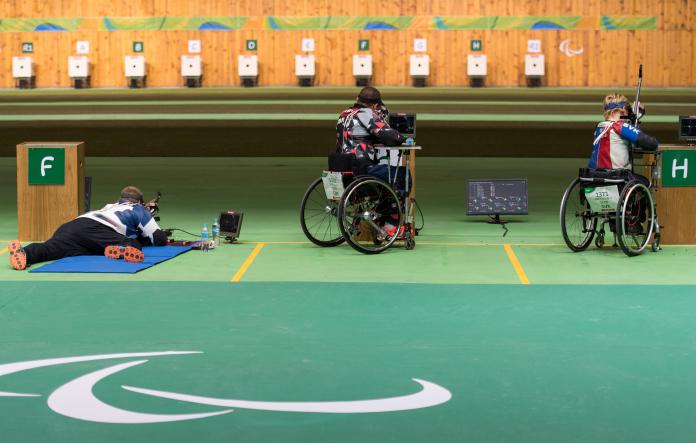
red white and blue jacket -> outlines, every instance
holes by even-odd
[[[642,132],[637,128],[626,122],[618,121],[603,121],[598,124],[594,134],[595,136],[592,155],[587,166],[592,169],[631,169],[631,158],[630,154],[631,144],[635,144],[646,149],[656,149],[658,144],[657,140],[650,136]]]

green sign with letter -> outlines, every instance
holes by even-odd
[[[28,185],[61,184],[65,183],[65,148],[28,148]]]
[[[471,40],[470,43],[470,47],[471,51],[482,51],[483,48],[481,40]]]
[[[368,51],[369,49],[369,40],[365,39],[360,39],[358,43],[358,50],[361,51]]]
[[[257,49],[257,40],[246,40],[246,50],[251,51],[256,51]]]
[[[696,186],[696,150],[692,149],[690,150],[666,150],[662,151],[662,162],[661,175],[663,187],[691,187]]]
[[[134,53],[142,53],[144,50],[144,43],[141,41],[133,41],[132,48]]]
[[[22,42],[21,46],[22,52],[23,53],[33,53],[33,43],[31,42]]]

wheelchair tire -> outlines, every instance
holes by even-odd
[[[596,231],[597,223],[597,217],[592,216],[588,201],[584,198],[583,191],[579,178],[576,178],[568,187],[564,193],[561,204],[560,211],[560,221],[563,238],[567,246],[574,252],[584,251],[591,243]]]
[[[626,185],[620,195],[616,216],[616,226],[615,230],[618,242],[624,253],[629,256],[636,256],[642,254],[652,239],[655,223],[655,205],[649,188],[639,181],[633,180]],[[646,220],[642,220],[644,214]]]
[[[403,224],[403,214],[401,202],[395,191],[388,183],[376,178],[365,178],[365,179],[352,182],[346,189],[338,206],[339,228],[345,239],[355,250],[367,254],[375,254],[380,253],[389,248],[397,238]],[[389,221],[393,228],[393,232],[390,236],[383,228],[385,221]]]
[[[324,189],[322,179],[318,177],[308,188],[303,197],[300,210],[300,220],[302,229],[307,238],[313,243],[319,246],[326,247],[331,247],[339,245],[345,241],[338,225],[337,215],[338,211],[338,202],[331,200],[327,198]]]

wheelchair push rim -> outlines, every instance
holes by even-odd
[[[650,190],[644,184],[637,181],[631,181],[625,187],[621,194],[617,208],[615,230],[618,242],[624,253],[629,256],[636,256],[642,254],[651,241],[655,226],[655,206]]]
[[[305,193],[302,200],[300,211],[300,220],[302,229],[307,238],[313,243],[319,246],[326,247],[331,247],[339,245],[345,241],[344,237],[339,228],[337,216],[338,212],[338,202],[327,198],[322,179],[318,177],[310,186]]]
[[[579,179],[577,177],[568,187],[563,196],[560,209],[560,221],[562,233],[565,243],[572,251],[577,252],[583,251],[590,245],[595,234],[598,220],[593,214],[588,202],[583,193],[583,188]]]
[[[362,253],[371,254],[379,253],[389,248],[399,236],[403,225],[403,213],[400,200],[391,186],[382,180],[376,179],[367,179],[352,183],[345,191],[338,208],[339,227],[346,241],[355,249]]]

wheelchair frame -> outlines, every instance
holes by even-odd
[[[398,167],[393,178],[391,174],[391,165],[388,166],[388,182],[370,175],[355,175],[351,172],[340,171],[343,175],[345,190],[338,200],[328,198],[324,189],[321,177],[312,182],[303,197],[300,209],[300,220],[303,231],[309,240],[318,246],[327,247],[336,246],[346,241],[355,249],[366,254],[380,253],[387,249],[396,241],[403,240],[405,249],[415,249],[415,230],[413,224],[413,202],[410,195],[411,189],[409,185],[411,151],[421,147],[419,146],[383,147],[390,150],[398,150],[400,163],[404,163],[406,177],[404,195],[400,196],[396,184],[399,177]],[[396,222],[392,229],[386,230],[383,225],[385,216]],[[333,228],[338,226],[338,232]]]
[[[567,188],[562,198],[560,210],[560,224],[565,243],[573,252],[585,251],[595,237],[595,246],[602,248],[605,243],[605,227],[608,223],[614,235],[614,246],[618,244],[626,255],[633,256],[642,254],[650,242],[653,253],[660,250],[660,228],[655,203],[651,193],[654,188],[653,171],[655,163],[643,165],[648,169],[649,186],[639,181],[626,178],[596,177],[585,176],[581,173]],[[582,190],[590,185],[623,185],[615,212],[593,212]],[[581,229],[577,238],[571,238],[571,227],[567,219],[570,214],[570,220],[580,220]],[[641,220],[641,205],[642,197],[647,203],[645,220]],[[654,152],[633,150],[634,153]],[[575,205],[569,212],[569,205]]]

